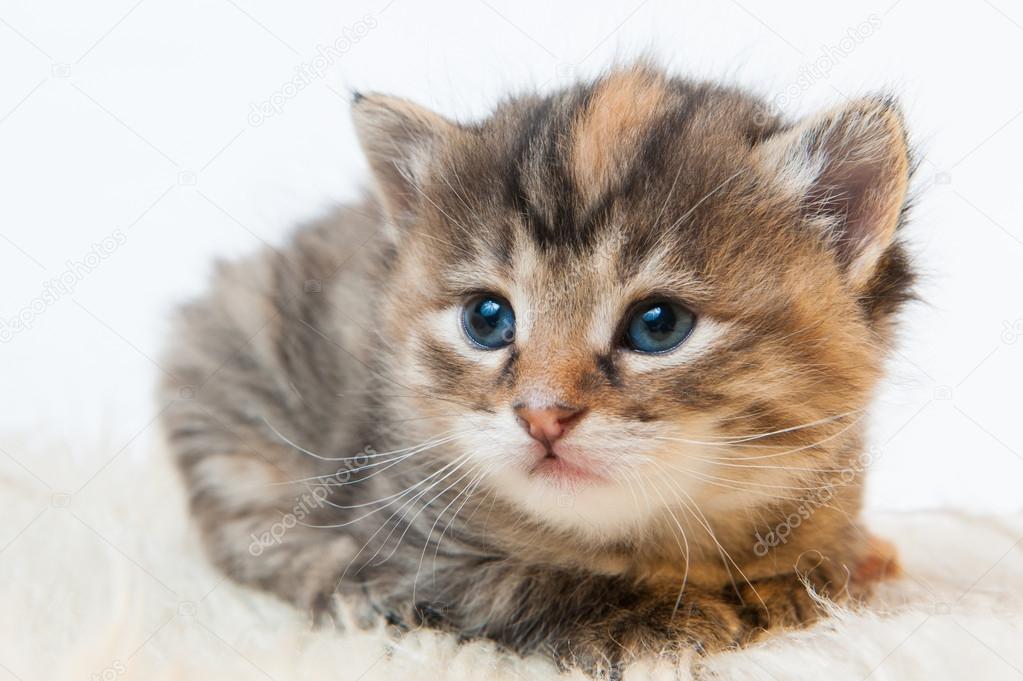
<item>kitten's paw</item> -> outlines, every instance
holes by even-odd
[[[714,594],[688,587],[676,608],[677,592],[662,593],[661,597],[628,609],[616,610],[603,620],[588,624],[554,646],[555,657],[563,667],[577,667],[597,676],[616,678],[627,663],[640,658],[657,658],[678,661],[682,659],[738,646],[747,635],[748,627],[733,604]]]
[[[308,606],[308,610],[313,623],[319,626],[337,629],[341,631],[354,630],[368,630],[387,619],[365,593],[348,589],[344,593],[334,590],[334,583],[313,596]]]
[[[700,653],[708,653],[735,647],[741,643],[749,627],[742,619],[734,604],[716,594],[686,587],[687,588],[676,610],[674,603],[665,609],[666,613],[661,615],[665,625],[672,633],[672,637],[685,648],[694,650]]]
[[[847,603],[851,596],[849,589],[851,575],[849,570],[811,551],[801,559],[799,572],[761,579],[741,585],[742,616],[752,627],[751,638],[757,638],[769,630],[788,627],[802,627],[813,623],[827,615],[827,603]]]
[[[349,564],[356,553],[354,541],[347,537],[338,537],[330,541],[321,542],[315,551],[306,551],[273,557],[286,562],[286,568],[279,571],[274,583],[262,585],[295,605],[308,614],[315,625],[344,629],[353,628],[368,628],[379,622],[381,618],[369,596],[360,583],[350,578]]]
[[[853,569],[852,579],[858,585],[867,587],[879,581],[898,577],[901,571],[901,567],[898,560],[898,552],[895,546],[889,541],[871,534],[867,542],[867,549],[865,554]]]

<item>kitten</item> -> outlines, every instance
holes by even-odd
[[[613,671],[637,655],[711,651],[753,640],[767,629],[811,622],[823,612],[804,584],[836,601],[860,594],[894,556],[860,525],[864,412],[880,377],[896,311],[910,296],[912,273],[896,234],[905,217],[910,164],[902,118],[891,100],[869,97],[792,124],[743,91],[671,77],[640,64],[555,93],[511,98],[480,123],[460,125],[402,99],[356,94],[352,117],[378,189],[373,198],[299,230],[288,247],[220,266],[210,295],[185,307],[169,358],[165,425],[212,559],[236,580],[264,588],[320,615],[336,615],[342,602],[406,627],[424,624],[493,640],[523,654],[539,651],[593,671]]]

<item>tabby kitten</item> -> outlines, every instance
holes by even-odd
[[[896,234],[905,213],[910,166],[902,120],[891,100],[867,97],[794,124],[770,112],[763,101],[734,89],[672,77],[640,64],[552,94],[510,98],[480,123],[456,123],[406,101],[382,95],[355,95],[352,117],[377,186],[373,198],[299,230],[288,247],[220,266],[211,293],[186,307],[169,355],[165,425],[209,553],[226,573],[321,615],[376,613],[402,628],[427,624],[600,672],[612,672],[637,655],[709,651],[748,642],[770,628],[810,623],[822,610],[805,586],[836,601],[861,593],[892,556],[860,524],[864,411],[879,380],[895,313],[909,296],[911,272]],[[785,537],[766,546],[763,537],[785,525]]]

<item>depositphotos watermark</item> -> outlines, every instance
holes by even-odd
[[[73,293],[78,284],[94,271],[117,250],[127,242],[127,236],[119,229],[115,229],[112,233],[98,242],[93,243],[90,250],[77,260],[68,260],[65,264],[65,269],[56,277],[44,282],[39,295],[26,303],[15,316],[8,318],[0,317],[0,342],[7,343],[20,333],[31,329],[37,318],[60,299]]]
[[[262,101],[251,103],[248,118],[249,125],[257,127],[267,120],[282,113],[286,104],[313,83],[324,78],[329,68],[368,34],[380,24],[375,16],[367,14],[350,26],[344,27],[339,35],[329,44],[318,44],[313,58],[299,64],[294,68],[295,76],[281,86]]]
[[[849,467],[837,471],[818,487],[803,497],[798,506],[787,516],[766,533],[762,535],[758,529],[754,534],[755,540],[753,550],[756,556],[763,557],[773,548],[788,542],[794,530],[811,517],[817,509],[827,504],[834,496],[836,489],[854,482],[859,474],[865,470],[878,458],[876,449],[871,452],[862,452]]]
[[[349,483],[353,473],[370,467],[369,462],[377,452],[368,444],[361,453],[348,461],[333,474],[322,478],[306,492],[296,497],[293,507],[261,534],[250,533],[251,540],[248,550],[251,556],[258,557],[268,548],[281,544],[287,532],[312,514],[315,509],[321,508],[325,505],[333,487],[343,486]]]
[[[297,524],[309,516],[313,509],[322,507],[329,493],[326,487],[318,486],[300,496],[289,513],[284,514],[281,520],[274,523],[265,531],[258,535],[253,532],[250,536],[251,540],[248,551],[254,557],[260,556],[267,548],[281,544],[286,533]]]
[[[812,61],[804,63],[800,68],[797,76],[785,89],[774,96],[757,112],[755,119],[758,124],[763,124],[769,119],[785,111],[816,83],[828,77],[834,68],[881,28],[882,18],[875,14],[870,14],[866,19],[848,30],[845,36],[836,43],[823,46],[819,55]]]
[[[126,672],[126,667],[124,663],[118,659],[113,661],[112,663],[100,671],[92,674],[88,677],[90,681],[113,681],[118,678]]]
[[[1023,335],[1023,318],[1012,320],[1004,320],[1001,335],[1001,339],[1003,343],[1011,345],[1015,344]]]

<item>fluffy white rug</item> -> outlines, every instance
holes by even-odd
[[[233,679],[345,679],[538,679],[558,676],[549,663],[539,659],[519,659],[500,654],[488,643],[458,645],[451,637],[424,631],[393,640],[383,631],[347,633],[311,629],[301,614],[265,595],[223,580],[205,561],[189,526],[177,477],[161,451],[104,451],[77,458],[57,447],[42,451],[23,448],[0,455],[0,493],[3,503],[0,537],[0,681],[38,679]],[[939,512],[875,516],[873,527],[899,545],[907,576],[884,587],[868,612],[842,612],[814,629],[781,635],[749,649],[698,660],[676,670],[657,665],[634,665],[625,678],[736,679],[1019,679],[1023,667],[1023,517],[977,518]]]

